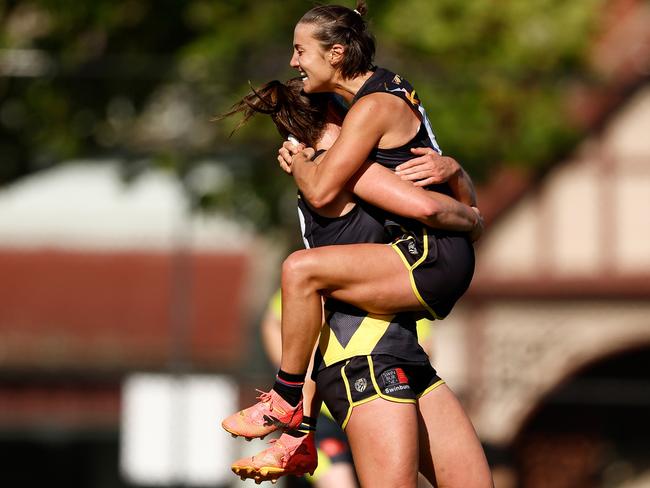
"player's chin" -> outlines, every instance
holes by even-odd
[[[310,78],[304,78],[303,81],[303,91],[306,93],[316,93],[323,92],[327,91],[325,87],[318,83],[316,83]]]

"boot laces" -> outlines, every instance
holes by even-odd
[[[272,396],[270,392],[265,392],[261,390],[257,389],[255,390],[260,394],[256,399],[265,404],[268,405],[269,409],[272,410]]]

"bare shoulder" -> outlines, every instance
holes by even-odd
[[[346,116],[344,123],[349,121],[363,122],[364,124],[381,125],[385,122],[389,124],[396,114],[407,108],[403,101],[393,95],[386,93],[372,93],[361,98],[353,105]]]
[[[378,110],[382,109],[388,112],[406,107],[406,104],[398,97],[390,93],[380,92],[376,92],[364,96],[355,103],[350,110],[351,113],[356,108],[370,108],[374,110]]]
[[[379,92],[366,95],[355,103],[344,120],[344,127],[350,117],[350,124],[356,132],[359,127],[365,127],[375,135],[374,142],[378,147],[385,148],[397,147],[404,144],[414,137],[418,130],[421,123],[420,118],[404,100],[390,93]],[[353,114],[356,108],[358,115]]]

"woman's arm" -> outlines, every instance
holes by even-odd
[[[401,179],[385,167],[375,163],[366,163],[347,181],[344,191],[339,193],[335,199],[343,196],[348,191],[355,193],[358,197],[380,208],[399,215],[415,219],[431,227],[442,228],[469,232],[472,240],[477,240],[483,231],[483,222],[479,212],[474,206],[470,207],[440,193],[430,192],[415,186],[405,179]],[[292,163],[292,156],[302,151],[302,147],[296,147],[293,143],[285,142],[279,152],[278,160],[283,170],[295,176]],[[425,162],[428,171],[432,171],[449,179],[449,165],[442,164],[443,160],[456,160],[442,157],[435,152],[435,156],[429,156]],[[315,163],[310,161],[302,163],[306,170],[315,170],[327,154],[318,157]],[[335,140],[340,128],[333,125],[325,132],[330,134],[329,140]],[[324,144],[320,141],[318,146],[324,149],[332,143]],[[321,205],[320,210],[333,204]],[[442,165],[440,169],[435,165]],[[310,202],[309,197],[304,197]]]
[[[441,193],[427,191],[401,179],[388,169],[376,163],[365,163],[362,167],[349,181],[346,187],[361,199],[375,206],[395,214],[409,218],[415,219],[431,227],[468,232],[473,240],[477,240],[481,235],[483,228],[483,222],[478,210]]]
[[[392,130],[391,124],[395,124],[396,118],[405,108],[405,104],[395,96],[382,94],[374,94],[362,98],[350,110],[344,120],[339,137],[323,157],[319,159],[319,165],[309,164],[314,152],[312,148],[307,148],[292,157],[291,170],[298,186],[309,202],[317,209],[330,203],[346,185],[348,181],[366,161],[373,148],[377,146],[384,135]]]
[[[422,187],[434,184],[448,183],[456,200],[473,207],[477,206],[476,192],[472,181],[468,174],[454,158],[441,155],[431,148],[427,147],[410,149],[416,157],[396,167],[396,173],[402,180],[409,181],[416,186]],[[286,141],[278,152],[278,161],[282,169],[287,173],[292,174],[292,160],[297,154],[305,149],[304,145],[296,146]],[[319,145],[325,149],[329,149],[330,145]],[[331,139],[335,140],[341,128]]]
[[[447,183],[450,187],[455,198],[461,202],[471,206],[477,206],[476,192],[470,177],[456,160],[450,157],[441,155],[431,148],[414,148],[410,150],[416,157],[396,167],[396,174],[403,180],[410,181],[417,186],[426,186],[434,184]]]
[[[311,148],[303,149],[286,142],[279,152],[278,159],[282,168],[293,175],[297,185],[311,206],[319,210],[329,205],[346,190],[351,191],[367,202],[393,213],[418,220],[428,226],[468,232],[475,240],[481,235],[483,225],[478,209],[474,209],[440,193],[429,192],[413,185],[410,181],[402,180],[391,171],[377,164],[363,162],[352,164],[338,163],[340,155],[330,156],[337,146],[350,147],[349,129],[356,131],[356,141],[367,141],[369,137],[380,138],[381,132],[388,130],[379,122],[371,124],[370,137],[359,127],[364,117],[349,114],[340,130],[335,124],[330,123],[317,147],[329,150],[317,158],[316,162],[309,161],[314,152]],[[439,160],[449,160],[456,165],[446,165],[440,173],[449,181],[456,176],[460,167],[454,159],[438,156]],[[352,149],[358,159],[372,150],[375,144],[359,144],[362,150]],[[364,104],[364,110],[382,110],[372,97],[365,97],[373,102]],[[436,168],[436,163],[441,163],[430,156],[424,162],[428,171]],[[329,160],[331,169],[326,171]],[[331,170],[338,166],[339,171]],[[394,96],[389,101],[397,100]]]

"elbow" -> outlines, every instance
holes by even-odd
[[[334,201],[336,195],[334,192],[316,191],[312,191],[305,195],[305,197],[311,206],[316,210],[324,208]]]
[[[411,217],[421,221],[433,222],[437,221],[444,210],[440,204],[434,200],[428,200],[413,208],[415,214]]]

